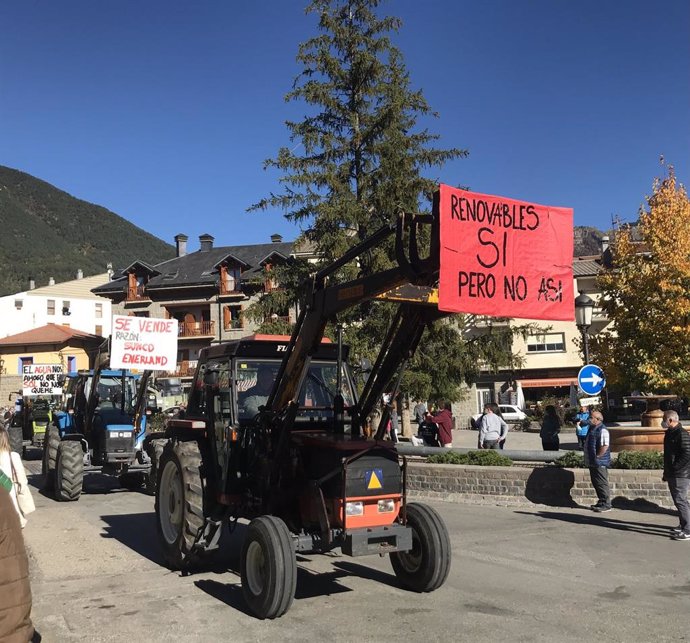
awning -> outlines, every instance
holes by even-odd
[[[540,388],[563,387],[569,387],[573,384],[577,384],[577,378],[545,378],[543,379],[521,379],[519,382],[523,388]]]

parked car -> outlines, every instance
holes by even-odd
[[[519,408],[518,406],[509,404],[499,404],[499,409],[505,422],[509,424],[513,423],[516,424],[520,422],[527,417],[526,413]],[[478,429],[478,423],[483,414],[479,413],[472,416],[472,420],[471,424],[473,429]]]

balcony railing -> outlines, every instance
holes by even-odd
[[[242,294],[240,287],[240,281],[232,277],[225,280],[221,280],[219,286],[219,291],[221,295],[235,294],[239,295]]]
[[[182,338],[190,337],[213,336],[215,335],[215,322],[211,321],[199,321],[197,322],[180,322],[178,328],[178,337],[184,337]]]
[[[232,319],[224,324],[224,330],[238,330],[243,328],[244,326],[242,319]]]
[[[127,301],[136,301],[140,300],[149,299],[149,298],[145,293],[145,286],[141,285],[131,286],[127,288]]]
[[[183,360],[176,365],[176,369],[173,371],[168,371],[163,373],[160,377],[191,377],[194,375],[198,362],[197,360]]]

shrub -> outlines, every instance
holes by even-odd
[[[532,422],[532,418],[529,416],[520,421],[520,426],[522,431],[528,431],[531,427]]]
[[[624,451],[619,453],[612,463],[612,468],[625,469],[663,469],[663,454],[655,451],[644,451],[638,452],[628,451]],[[568,451],[567,453],[554,461],[556,466],[567,468],[584,468],[584,458],[582,453],[572,451]]]
[[[663,469],[663,454],[656,451],[624,451],[619,453],[617,458],[613,465],[614,468],[625,469]]]
[[[554,461],[554,465],[565,468],[584,468],[584,458],[582,453],[571,451],[568,452]]]
[[[427,462],[431,463],[446,464],[468,465],[491,466],[512,466],[512,460],[499,454],[497,450],[484,450],[480,451],[472,451],[466,454],[462,454],[455,452],[449,452],[427,457]]]

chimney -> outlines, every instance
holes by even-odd
[[[53,286],[55,285],[55,281],[53,277],[50,277],[48,281],[48,286]]]
[[[175,236],[174,238],[176,245],[176,256],[179,257],[185,256],[187,253],[187,246],[188,236],[180,233]]]
[[[33,277],[30,277],[29,280],[29,290],[31,290],[35,289],[36,285],[35,286],[35,281]]]
[[[77,270],[76,279],[79,280],[83,279],[83,272],[82,268]]]
[[[208,234],[199,235],[200,249],[201,252],[205,252],[210,251],[213,247],[214,237]]]
[[[282,235],[275,233],[277,234],[272,234],[270,238],[272,243],[281,243],[283,239]]]
[[[606,235],[602,237],[601,242],[601,250],[602,254],[609,248],[610,242],[609,236]]]
[[[108,281],[111,281],[114,273],[112,265],[112,263],[108,262],[106,268],[108,276]]]

